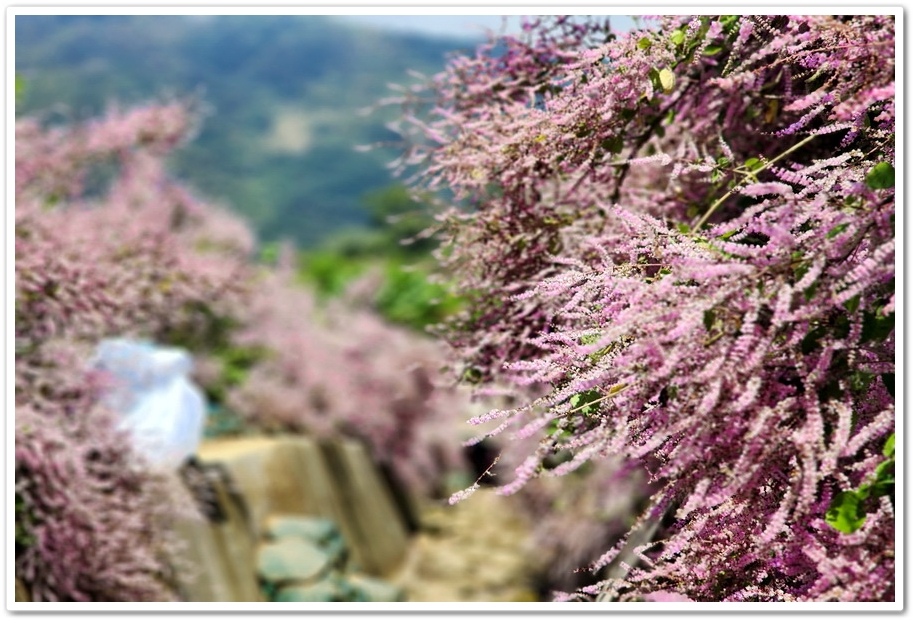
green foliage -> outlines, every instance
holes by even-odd
[[[716,317],[714,310],[710,309],[705,311],[704,310],[703,320],[704,326],[707,331],[711,331],[715,323]]]
[[[828,232],[827,237],[829,239],[833,239],[838,235],[844,232],[848,227],[850,223],[843,223],[833,228]]]
[[[34,521],[34,516],[31,512],[24,498],[17,492],[15,495],[15,543],[17,550],[30,547],[35,544],[35,535],[28,529],[27,525],[31,525]]]
[[[375,298],[376,309],[390,321],[420,330],[444,320],[459,310],[461,306],[460,298],[450,294],[445,286],[430,281],[430,275],[425,270],[408,268],[397,263],[389,263],[386,268],[384,281]]]
[[[214,354],[220,359],[222,369],[221,382],[222,389],[225,390],[232,386],[239,386],[244,382],[250,370],[260,361],[267,357],[268,353],[263,347],[231,345],[218,351]]]
[[[868,496],[863,496],[860,490],[841,492],[834,497],[826,516],[827,523],[840,532],[848,534],[857,530],[865,523],[866,513],[862,504]]]
[[[860,343],[875,342],[885,341],[895,326],[895,316],[893,312],[887,315],[884,315],[876,311],[865,311],[863,318],[863,325]]]
[[[381,269],[381,282],[374,294],[372,304],[381,315],[390,321],[422,331],[431,325],[441,322],[461,308],[461,300],[450,292],[446,286],[431,281],[430,267],[422,265],[405,265],[402,258],[377,256],[349,257],[326,249],[304,254],[300,266],[300,276],[304,282],[314,286],[321,295],[328,297],[342,294],[353,281],[374,269]]]
[[[227,315],[223,315],[214,310],[212,306],[202,301],[196,301],[185,305],[184,312],[181,316],[187,320],[183,323],[178,323],[165,327],[158,335],[154,336],[154,340],[159,343],[183,347],[192,352],[197,353],[216,351],[230,347],[232,333],[238,326],[237,320]]]
[[[892,373],[885,373],[880,375],[883,383],[891,396],[894,397],[895,393],[895,375]]]
[[[895,433],[892,433],[887,440],[883,449],[883,455],[888,458],[895,458]]]
[[[892,312],[886,315],[878,311],[881,306],[877,305],[872,309],[862,310],[862,330],[859,340],[859,344],[876,343],[881,343],[888,339],[890,333],[895,327],[895,314]],[[828,323],[813,323],[812,328],[803,339],[800,345],[802,353],[806,355],[811,353],[820,347],[822,339],[829,335],[841,339],[847,336],[850,328],[850,321],[849,317],[841,315]],[[857,313],[860,297],[855,297],[846,302],[846,309],[852,314]],[[805,292],[806,297],[810,300],[814,290]]]
[[[877,466],[873,475],[868,481],[855,490],[842,491],[833,498],[825,517],[827,523],[837,530],[844,533],[849,534],[859,529],[864,523],[867,517],[867,506],[869,501],[888,495],[893,503],[895,496],[895,433],[892,433],[884,444],[883,455],[887,458]]]
[[[340,295],[353,280],[366,272],[371,264],[363,258],[358,258],[349,257],[343,252],[334,249],[320,248],[320,249],[302,254],[299,267],[299,275],[302,281],[315,287],[319,294],[327,296],[333,296]]]
[[[15,76],[15,105],[18,110],[25,95],[26,91],[26,81],[18,72]]]
[[[312,286],[323,297],[339,296],[357,279],[374,270],[379,272],[380,283],[373,295],[372,306],[389,321],[422,331],[456,313],[462,306],[462,301],[450,292],[448,286],[431,281],[434,264],[430,251],[434,243],[428,239],[412,240],[434,223],[425,205],[412,197],[404,187],[395,184],[364,197],[371,226],[351,229],[331,238],[319,248],[301,253],[298,275],[303,282]]]
[[[869,188],[876,190],[893,188],[895,183],[895,171],[892,165],[886,162],[882,162],[875,165],[867,174],[865,180]]]
[[[579,412],[587,416],[596,414],[599,409],[601,400],[603,396],[599,391],[593,389],[578,393],[570,397],[570,404],[575,412]]]
[[[436,246],[436,241],[431,237],[422,235],[433,223],[430,213],[428,197],[415,198],[404,185],[394,184],[367,194],[363,200],[370,217],[369,225],[381,236],[383,247],[382,251],[387,254],[397,255],[400,251],[412,257],[427,256]]]
[[[601,143],[602,148],[612,154],[619,154],[623,150],[624,144],[624,140],[623,136],[617,136],[605,139]]]

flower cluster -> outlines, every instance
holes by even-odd
[[[114,381],[90,367],[96,344],[108,337],[133,337],[186,348],[195,355],[197,379],[217,406],[233,409],[260,431],[296,431],[319,435],[348,435],[366,441],[378,462],[387,465],[405,485],[429,493],[447,470],[463,466],[460,431],[449,423],[467,400],[458,392],[438,388],[439,357],[435,346],[412,333],[389,326],[367,310],[321,309],[294,279],[288,249],[277,267],[258,266],[251,260],[256,241],[247,225],[226,211],[203,201],[168,175],[164,157],[184,140],[193,123],[190,111],[179,103],[112,112],[102,119],[66,126],[47,126],[38,119],[24,118],[16,123],[15,303],[16,477],[16,574],[35,600],[165,600],[177,598],[174,579],[176,555],[170,522],[187,504],[173,477],[146,464],[117,425],[118,417],[99,400]]]
[[[312,293],[295,283],[295,276],[288,271],[278,270],[261,273],[241,326],[232,339],[237,346],[261,353],[242,381],[228,390],[225,401],[230,410],[244,417],[252,428],[268,431],[306,433],[319,437],[342,435],[363,440],[378,463],[391,469],[398,482],[416,492],[434,493],[448,471],[463,468],[461,418],[454,415],[468,408],[469,400],[458,388],[448,388],[440,373],[443,362],[434,342],[403,328],[390,325],[374,312],[345,305],[344,301],[331,301],[326,305],[318,305]]]
[[[894,429],[894,45],[894,19],[887,16],[699,16],[651,19],[650,26],[619,34],[600,23],[562,18],[530,24],[523,36],[497,39],[471,57],[457,57],[422,96],[408,95],[402,131],[410,143],[401,165],[420,168],[420,182],[435,191],[451,190],[457,205],[442,215],[446,233],[441,256],[472,304],[445,333],[468,379],[513,385],[520,407],[490,411],[473,421],[520,443],[537,442],[502,491],[511,494],[536,477],[565,475],[585,465],[623,458],[644,468],[656,490],[632,535],[657,522],[661,536],[635,547],[636,566],[619,559],[622,543],[593,562],[596,571],[616,562],[607,579],[566,598],[649,599],[665,595],[698,600],[888,600],[894,597],[894,510],[891,498],[875,495],[857,509],[866,517],[847,535],[826,520],[839,494],[869,482],[882,460],[882,446]]]
[[[16,573],[36,600],[167,600],[176,598],[171,564],[175,551],[169,530],[176,511],[174,479],[145,465],[116,425],[117,415],[103,408],[99,399],[111,380],[89,368],[94,346],[104,337],[129,334],[165,341],[173,333],[202,333],[212,329],[213,319],[241,298],[246,257],[253,242],[245,227],[215,207],[204,204],[166,175],[161,158],[187,133],[190,118],[186,109],[178,104],[111,113],[103,119],[64,127],[45,128],[37,119],[22,119],[16,123],[15,304],[16,475],[17,529]],[[219,246],[219,252],[201,252],[201,245]]]

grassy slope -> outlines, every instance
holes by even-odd
[[[207,195],[222,200],[249,218],[264,241],[291,237],[303,247],[315,246],[333,232],[369,222],[362,202],[365,194],[392,182],[385,165],[394,151],[355,152],[354,145],[395,138],[383,127],[398,111],[363,117],[357,111],[390,94],[386,84],[408,82],[408,68],[430,73],[440,69],[447,53],[461,43],[365,30],[316,16],[252,16],[191,18],[172,16],[19,16],[16,25],[16,72],[26,79],[20,113],[40,112],[67,119],[91,116],[113,102],[126,104],[175,94],[200,98],[207,110],[198,137],[174,159],[175,170]]]

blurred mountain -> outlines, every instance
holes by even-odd
[[[397,138],[383,126],[398,114],[393,108],[361,116],[358,111],[393,93],[386,85],[411,83],[408,69],[431,75],[443,67],[448,52],[469,45],[466,39],[435,39],[417,35],[379,31],[320,16],[16,16],[16,72],[24,84],[16,114],[41,114],[52,120],[72,121],[97,114],[112,104],[124,105],[172,96],[196,98],[205,105],[199,135],[174,158],[173,169],[206,195],[223,202],[248,217],[263,241],[292,238],[303,248],[316,246],[334,232],[371,222],[363,197],[393,182],[385,166],[397,153],[395,149],[356,152],[354,146]]]

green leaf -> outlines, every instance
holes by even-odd
[[[684,43],[685,39],[685,31],[678,29],[671,33],[670,38],[675,45],[680,45]]]
[[[739,17],[738,15],[724,15],[719,18],[719,21],[722,23],[724,31],[729,32],[735,28],[737,24]]]
[[[886,374],[881,374],[881,378],[886,388],[893,398],[895,394],[895,377],[893,373],[884,373]]]
[[[703,54],[708,56],[712,56],[720,53],[723,49],[723,47],[719,45],[709,45],[704,48]]]
[[[828,510],[825,519],[829,525],[841,532],[849,534],[859,529],[864,523],[866,515],[862,507],[860,494],[852,491],[842,491],[834,497]]]
[[[647,49],[652,46],[651,40],[647,37],[641,37],[637,43],[638,49],[643,50]]]
[[[593,364],[597,362],[613,350],[613,345],[608,345],[588,355],[589,359]]]
[[[892,458],[884,461],[877,466],[875,473],[875,483],[893,483],[895,479],[894,469],[895,467],[895,459]]]
[[[895,181],[895,172],[893,166],[885,162],[881,162],[874,166],[867,174],[865,180],[867,185],[873,190],[886,189],[894,187]]]
[[[856,393],[861,393],[865,391],[870,387],[875,375],[871,373],[860,370],[854,372],[848,377],[851,390]]]
[[[847,337],[851,329],[851,322],[848,316],[840,316],[834,323],[832,327],[832,334],[839,339],[843,339]]]
[[[705,311],[703,317],[703,324],[707,331],[711,331],[713,324],[715,321],[715,314],[714,310],[710,309]]]
[[[17,74],[15,77],[15,103],[17,104],[21,103],[25,94],[26,88],[26,84],[25,80],[22,76]]]
[[[828,239],[832,239],[843,232],[849,227],[849,223],[844,223],[835,227],[828,232],[827,237]]]
[[[661,84],[659,76],[659,70],[654,68],[649,69],[649,77],[650,81],[655,89],[661,89]]]
[[[818,389],[818,397],[822,402],[826,402],[832,399],[838,399],[843,397],[843,393],[838,380],[832,380]]]
[[[863,326],[860,339],[860,343],[865,343],[871,341],[875,341],[879,342],[885,340],[895,325],[894,316],[893,312],[887,316],[880,315],[874,312],[866,311],[863,317]]]
[[[567,418],[557,418],[549,423],[545,430],[549,435],[558,435],[558,439],[567,439],[571,436],[571,432],[565,428],[569,423]]]
[[[807,273],[811,266],[811,262],[802,262],[794,268],[794,276],[796,281],[799,280]]]
[[[615,136],[603,140],[601,144],[602,148],[613,154],[619,154],[622,150],[624,146],[624,139],[620,136]]]
[[[858,309],[861,298],[861,295],[857,295],[852,298],[848,300],[844,303],[844,307],[851,313],[855,313]]]
[[[816,282],[810,286],[803,291],[804,296],[806,301],[810,302],[816,293],[818,285],[818,283]]]
[[[893,498],[895,491],[895,460],[891,459],[883,462],[876,468],[874,482],[871,488],[872,495],[877,497],[886,496],[890,496]]]
[[[598,391],[593,389],[575,394],[570,398],[570,403],[574,410],[581,412],[584,415],[590,415],[597,412],[599,407],[598,403],[603,395]]]
[[[464,370],[462,377],[462,380],[469,383],[474,384],[478,383],[482,380],[483,376],[482,370],[473,367],[469,367]]]
[[[895,454],[895,433],[892,433],[887,440],[884,446],[883,451],[884,456],[889,458],[893,458]],[[891,376],[893,379],[893,375],[888,375]]]
[[[754,172],[761,164],[761,160],[755,157],[751,157],[745,161],[744,165],[749,171]]]

